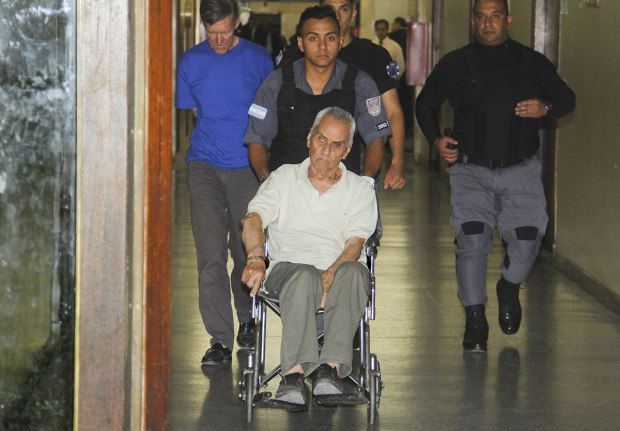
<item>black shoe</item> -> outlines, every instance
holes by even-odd
[[[301,405],[306,404],[306,397],[304,385],[304,378],[302,373],[291,373],[283,376],[275,396],[275,400]]]
[[[219,343],[217,343],[207,350],[201,361],[202,365],[219,365],[225,363],[231,362],[232,358],[232,351],[229,349],[224,347]]]
[[[499,309],[499,316],[498,318],[500,327],[505,334],[514,334],[519,331],[522,315],[522,310],[519,299],[519,295],[520,285],[509,282],[502,277],[497,284],[497,293]]]
[[[334,395],[343,393],[343,387],[339,380],[337,369],[326,364],[321,364],[317,370],[316,374],[313,380],[313,387],[312,391],[315,396],[320,395]]]
[[[487,352],[487,345],[489,328],[485,313],[485,304],[479,304],[465,307],[466,317],[465,334],[464,332],[463,345],[464,351],[469,352]]]
[[[237,343],[241,349],[249,349],[254,347],[255,343],[255,335],[256,329],[254,320],[249,322],[243,323],[240,326],[237,337]]]

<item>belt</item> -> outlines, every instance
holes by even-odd
[[[469,163],[484,167],[491,168],[506,168],[517,164],[527,160],[522,158],[498,159],[489,159],[476,157],[464,156],[463,157],[462,163]]]

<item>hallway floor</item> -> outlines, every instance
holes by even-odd
[[[210,343],[199,314],[196,263],[189,211],[189,201],[183,152],[175,163],[173,216],[170,429],[174,431],[195,430],[421,430],[617,430],[620,417],[620,318],[551,266],[551,256],[543,251],[521,294],[524,316],[520,331],[514,335],[503,335],[497,323],[497,304],[495,284],[500,275],[499,266],[503,256],[498,237],[489,259],[487,316],[490,324],[488,353],[463,353],[461,344],[464,327],[464,312],[456,296],[453,235],[450,225],[449,186],[445,180],[408,160],[408,184],[401,191],[382,191],[380,198],[384,233],[377,262],[377,318],[372,324],[371,350],[378,356],[385,385],[377,425],[367,426],[365,407],[327,408],[312,404],[307,412],[294,414],[278,410],[256,409],[253,424],[246,424],[244,405],[238,398],[238,383],[245,363],[244,355],[234,348],[232,365],[201,370],[200,360]],[[279,352],[279,321],[271,314],[266,357],[277,361]],[[279,381],[277,376],[267,388],[274,393]]]

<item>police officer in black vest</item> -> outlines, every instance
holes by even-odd
[[[307,134],[317,113],[326,107],[337,106],[352,114],[356,122],[356,132],[352,149],[343,162],[349,171],[371,177],[375,177],[381,164],[376,166],[362,163],[360,150],[362,145],[369,147],[383,147],[384,138],[392,133],[376,84],[366,73],[337,59],[342,42],[338,20],[332,9],[328,7],[314,6],[305,10],[300,17],[298,47],[306,53],[305,57],[293,63],[289,62],[279,70],[272,73],[259,88],[250,111],[250,121],[244,141],[248,146],[249,162],[262,183],[271,172],[283,164],[297,164],[307,158]]]
[[[338,58],[348,64],[353,65],[365,72],[374,80],[381,94],[381,98],[392,130],[392,135],[389,140],[389,144],[391,151],[391,162],[387,172],[383,175],[384,179],[382,185],[384,189],[390,188],[394,190],[402,188],[406,182],[404,170],[405,121],[397,93],[399,74],[398,69],[387,50],[368,39],[357,38],[351,34],[350,27],[358,13],[352,0],[319,0],[320,6],[327,6],[333,9],[338,19],[343,42]],[[370,171],[378,172],[384,157],[383,146],[366,147],[364,159],[365,167]],[[280,65],[302,58],[304,54],[296,46],[292,46],[284,52]]]
[[[486,351],[489,327],[485,316],[487,255],[491,251],[493,231],[497,225],[506,252],[501,268],[503,274],[497,285],[500,328],[507,334],[515,334],[519,329],[522,311],[519,299],[520,286],[530,272],[538,253],[548,220],[541,176],[541,165],[536,156],[539,148],[538,131],[542,117],[562,118],[575,108],[575,95],[545,56],[510,39],[508,33],[512,20],[506,0],[475,0],[472,19],[475,37],[474,42],[443,57],[431,73],[416,103],[416,115],[422,131],[444,160],[450,164],[451,201],[453,209],[451,220],[456,236],[456,268],[459,299],[465,308],[466,318],[463,346],[465,351]],[[441,105],[447,98],[454,109],[454,130],[452,136],[441,136],[437,115]]]

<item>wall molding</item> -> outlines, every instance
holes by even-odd
[[[555,252],[553,259],[553,265],[565,275],[580,286],[613,312],[620,315],[620,295],[619,295],[597,280],[592,277],[576,264]]]

